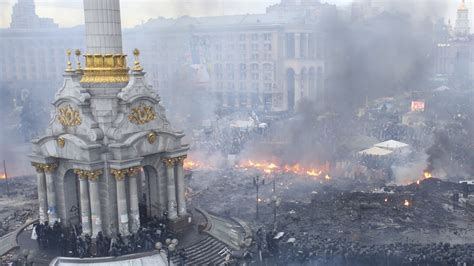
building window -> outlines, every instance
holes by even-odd
[[[264,50],[267,51],[271,51],[272,49],[272,48],[271,44],[264,44]]]
[[[263,65],[263,70],[266,71],[272,71],[272,65],[268,63],[267,63]]]
[[[216,86],[218,90],[222,90],[223,88],[223,83],[222,82],[218,82]]]
[[[258,34],[252,34],[251,39],[253,41],[258,41]]]
[[[266,41],[270,41],[271,39],[271,33],[264,33],[263,35],[263,39]]]
[[[245,107],[247,104],[247,95],[242,93],[240,94],[239,95],[239,102],[241,107]]]
[[[233,80],[234,78],[234,73],[232,72],[233,73],[229,73],[228,72],[227,77],[229,80]]]
[[[258,71],[259,69],[259,65],[255,63],[253,64],[251,64],[251,70],[254,71]]]
[[[258,53],[254,53],[254,55],[253,53],[251,59],[254,60],[259,60],[259,54]]]
[[[242,63],[240,65],[240,69],[241,71],[245,71],[246,69],[246,64]]]
[[[241,51],[245,51],[246,49],[246,45],[245,44],[241,44],[240,43],[239,48]]]
[[[246,34],[240,34],[239,37],[240,42],[241,41],[245,41],[246,39]]]
[[[264,91],[267,92],[271,92],[272,90],[272,83],[264,83]]]
[[[235,87],[234,83],[230,82],[228,83],[227,84],[227,89],[230,90],[234,90],[235,88]]]
[[[259,91],[259,83],[252,83],[252,89],[256,91]]]
[[[271,81],[272,79],[272,74],[271,72],[267,72],[263,74],[263,80],[267,81]]]
[[[234,65],[229,63],[229,64],[226,65],[227,72],[233,72],[234,70]]]
[[[247,77],[246,72],[240,72],[240,80],[246,80]]]
[[[259,74],[257,73],[253,73],[252,76],[252,80],[258,80],[259,78]]]
[[[242,90],[246,90],[246,84],[244,83],[240,83],[239,85],[239,89]]]
[[[252,51],[258,51],[259,45],[257,44],[253,44],[251,45]]]

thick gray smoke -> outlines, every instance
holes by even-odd
[[[368,101],[384,97],[399,96],[405,93],[429,87],[429,80],[435,46],[435,23],[445,7],[442,1],[422,1],[417,4],[411,5],[405,1],[388,1],[386,5],[380,4],[380,13],[365,19],[344,20],[340,18],[333,18],[323,24],[321,29],[328,41],[326,93],[324,101],[315,102],[307,101],[300,103],[298,110],[299,115],[294,119],[283,124],[274,131],[269,133],[269,138],[275,140],[288,140],[286,144],[263,148],[269,154],[290,161],[323,163],[337,158],[340,160],[349,155],[351,138],[358,134],[370,135],[357,121],[356,115],[359,108],[363,108]],[[248,154],[256,152],[256,147],[252,145]]]
[[[435,99],[443,103],[443,109],[450,122],[445,125],[434,130],[434,138],[433,145],[426,150],[427,157],[427,171],[433,172],[435,176],[445,176],[451,179],[457,179],[474,176],[474,129],[473,118],[474,120],[473,98],[472,93],[462,93],[456,97],[450,97],[446,95],[440,95]]]

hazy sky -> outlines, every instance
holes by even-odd
[[[279,3],[281,0],[121,0],[122,14],[122,23],[124,27],[132,27],[146,21],[150,18],[155,18],[159,16],[170,17],[175,17],[185,15],[197,16],[241,14],[250,13],[263,13],[268,5]],[[42,17],[47,17],[52,18],[62,27],[68,27],[83,24],[82,0],[35,0],[37,14]],[[13,5],[18,0],[0,0],[0,28],[8,27],[11,19],[11,9]],[[457,5],[460,0],[444,0],[450,3],[450,7],[447,11],[446,16],[454,19],[454,13]],[[353,0],[327,0],[326,2],[342,5],[350,3]],[[470,0],[467,5],[471,6]]]

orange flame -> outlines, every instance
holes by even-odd
[[[249,160],[235,166],[236,168],[245,170],[252,169],[258,170],[263,172],[267,174],[278,173],[291,173],[299,175],[304,175],[312,177],[318,177],[322,176],[323,172],[328,172],[329,165],[327,163],[325,166],[317,168],[313,167],[305,167],[299,164],[292,164],[279,165],[275,162],[270,162],[264,161],[258,162]],[[329,180],[330,179],[329,175],[326,175],[325,179]]]
[[[408,200],[404,200],[404,206],[409,207],[410,206],[410,202]]]
[[[425,179],[428,179],[433,177],[431,172],[427,171],[426,170],[423,174]]]

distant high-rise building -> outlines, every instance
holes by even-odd
[[[11,18],[10,28],[15,29],[21,29],[44,28],[57,28],[58,26],[52,19],[48,18],[40,18],[36,13],[34,0],[18,0],[18,2],[13,6]]]
[[[302,99],[311,99],[320,104],[324,103],[327,65],[328,58],[326,38],[321,26],[326,20],[338,16],[335,5],[323,4],[316,0],[285,0],[278,4],[268,7],[266,13],[228,16],[206,17],[183,17],[176,19],[159,18],[151,20],[143,25],[134,29],[132,34],[138,36],[130,40],[140,40],[137,44],[130,43],[126,44],[131,46],[146,45],[142,51],[148,55],[142,64],[151,70],[153,82],[163,96],[174,93],[173,80],[187,65],[202,65],[208,72],[207,92],[216,98],[219,106],[234,109],[250,109],[280,112],[294,109]]]
[[[470,32],[469,10],[466,5],[464,0],[462,0],[457,11],[457,16],[455,24],[453,29],[449,20],[448,23],[444,28],[445,34],[439,38],[437,46],[437,52],[435,68],[435,79],[443,81],[457,87],[464,88],[470,87],[474,82],[474,59],[472,55],[474,54],[474,37]]]
[[[469,11],[465,4],[465,0],[462,0],[462,1],[457,11],[457,17],[455,26],[454,30],[456,35],[459,36],[465,36],[469,34],[471,34],[470,33]]]

